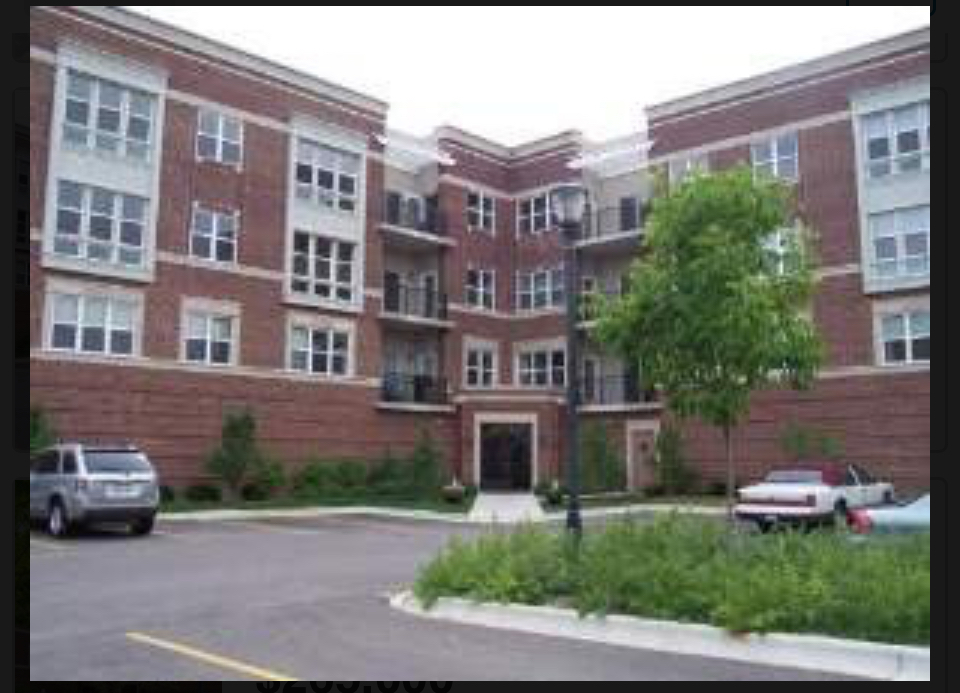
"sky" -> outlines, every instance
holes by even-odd
[[[930,24],[930,6],[717,7],[525,6],[269,6],[133,6],[129,8],[389,102],[389,127],[424,136],[440,125],[454,125],[505,145],[514,145],[574,128],[597,141],[636,132],[642,128],[644,107]]]

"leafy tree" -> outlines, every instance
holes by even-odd
[[[35,405],[30,408],[29,416],[30,420],[30,454],[34,454],[56,442],[56,433],[46,413],[41,407]]]
[[[797,389],[809,387],[821,360],[822,346],[812,322],[803,315],[814,289],[809,243],[810,231],[795,224],[792,189],[775,179],[755,179],[750,168],[741,167],[710,175],[696,175],[658,195],[647,220],[646,249],[631,268],[628,292],[621,300],[604,303],[598,323],[597,337],[626,358],[640,360],[646,380],[660,390],[670,408],[680,416],[697,416],[722,430],[726,451],[728,512],[732,512],[735,471],[731,438],[733,430],[747,413],[752,392],[773,385],[788,385]],[[784,235],[780,253],[769,246],[772,234],[788,227],[797,231]]]
[[[625,489],[625,466],[621,457],[613,447],[602,425],[596,422],[586,425],[581,442],[581,458],[583,462],[583,489],[588,492],[619,491]]]
[[[222,428],[221,445],[208,456],[207,465],[208,471],[223,480],[234,498],[239,497],[241,489],[248,476],[262,472],[268,464],[256,441],[256,421],[250,410],[225,414]]]
[[[826,432],[813,428],[806,427],[795,422],[790,422],[785,428],[781,437],[781,445],[785,452],[796,462],[818,458],[827,459],[837,459],[841,453],[841,446],[838,440]]]
[[[675,425],[667,423],[661,429],[657,435],[655,445],[657,465],[657,483],[667,495],[677,495],[689,493],[697,486],[698,480],[697,471],[688,465],[683,449],[683,443],[680,429]]]
[[[420,437],[409,458],[411,485],[416,492],[431,494],[437,491],[443,482],[441,478],[442,472],[442,457],[428,429],[423,428],[420,433]]]

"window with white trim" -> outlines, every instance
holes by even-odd
[[[57,187],[57,214],[51,251],[57,255],[82,259],[92,262],[124,267],[141,268],[145,263],[146,228],[148,205],[147,199],[61,179]]]
[[[190,251],[192,256],[201,259],[224,263],[235,263],[237,258],[237,238],[239,214],[235,212],[225,212],[213,210],[198,204],[193,209],[191,228]]]
[[[210,161],[233,166],[241,166],[243,153],[243,124],[240,119],[228,116],[220,112],[207,109],[200,109],[198,113],[198,122],[196,144],[196,155],[198,161]]]
[[[789,181],[796,181],[799,176],[798,149],[798,138],[796,133],[790,133],[774,138],[753,144],[751,148],[753,169],[756,176],[763,177],[774,177]]]
[[[210,365],[230,365],[235,363],[235,342],[238,318],[234,315],[196,308],[190,308],[184,311],[184,344],[183,351],[186,362]]]
[[[517,227],[520,232],[529,233],[537,233],[548,231],[550,227],[550,204],[548,192],[539,195],[526,198],[519,201],[518,206]]]
[[[315,203],[321,206],[347,213],[353,213],[357,210],[359,189],[359,176],[361,168],[361,158],[358,154],[334,148],[301,138],[297,141],[295,180],[297,198]]]
[[[881,333],[880,338],[882,349],[882,364],[887,365],[906,365],[930,362],[930,316],[929,309],[916,310],[882,314],[879,319]]]
[[[707,154],[699,154],[692,156],[688,156],[670,160],[668,164],[668,171],[669,181],[671,185],[676,185],[684,181],[695,174],[709,172],[709,158]]]
[[[531,272],[517,272],[517,311],[529,311],[560,307],[564,305],[565,296],[564,291],[564,273],[562,265],[557,267],[538,269]]]
[[[477,191],[469,191],[467,201],[467,216],[468,228],[471,230],[480,230],[493,232],[495,228],[495,201],[493,197]]]
[[[895,279],[927,276],[929,272],[930,222],[930,205],[922,205],[917,207],[905,208],[879,214],[870,215],[869,222],[873,259],[873,276],[879,279]]]
[[[465,368],[466,374],[465,382],[468,387],[481,388],[492,388],[496,382],[496,346],[490,345],[488,346],[475,346],[467,348]]]
[[[495,309],[495,271],[471,268],[467,270],[466,287],[466,301],[469,306],[491,311]]]
[[[350,353],[350,335],[349,331],[324,326],[324,327],[293,323],[289,329],[289,365],[292,370],[314,375],[331,376],[348,376],[350,369],[349,363]]]
[[[931,144],[930,121],[930,102],[927,100],[905,106],[869,114],[862,118],[862,127],[866,160],[867,176],[874,179],[893,175],[930,169],[930,148]]]
[[[763,248],[767,255],[771,274],[778,277],[783,277],[789,272],[796,271],[795,263],[790,260],[796,260],[796,247],[798,230],[793,227],[786,227],[777,230],[763,240]]]
[[[105,294],[72,292],[56,290],[48,293],[50,327],[47,346],[52,350],[79,353],[118,356],[133,356],[138,348],[139,315],[141,308],[141,301],[131,298],[121,298]]]
[[[517,357],[517,372],[519,385],[527,387],[563,387],[566,381],[565,350],[561,348],[546,349],[542,348],[526,348],[520,350]]]
[[[157,106],[157,99],[155,95],[105,80],[72,69],[67,72],[66,96],[63,124],[63,142],[70,146],[87,148],[136,160],[149,160],[153,144]]]
[[[338,240],[303,231],[295,231],[293,241],[292,274],[290,288],[294,294],[312,296],[324,301],[343,302],[354,302],[354,275],[356,259],[356,244]]]

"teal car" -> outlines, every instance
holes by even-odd
[[[930,494],[928,493],[911,502],[892,507],[854,509],[849,514],[849,525],[852,530],[860,534],[900,533],[923,532],[930,530]]]

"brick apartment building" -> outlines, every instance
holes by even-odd
[[[405,452],[426,428],[442,446],[452,475],[485,488],[527,488],[562,472],[565,348],[561,241],[550,217],[548,192],[557,182],[580,181],[591,191],[590,222],[578,247],[584,292],[619,293],[629,261],[641,249],[653,172],[664,168],[674,180],[696,166],[716,170],[740,162],[796,182],[805,220],[819,231],[820,284],[813,313],[828,347],[828,361],[812,391],[761,394],[735,442],[745,477],[785,460],[778,441],[786,423],[799,422],[837,433],[847,456],[908,487],[929,485],[929,313],[930,97],[929,30],[915,32],[649,108],[646,133],[597,144],[571,131],[511,149],[448,126],[423,139],[389,130],[383,102],[125,10],[103,7],[33,7],[30,30],[30,294],[31,400],[46,409],[63,437],[134,441],[150,453],[169,483],[186,484],[204,475],[201,460],[218,439],[223,413],[239,406],[253,408],[265,446],[292,467],[311,455],[374,461],[387,451]],[[631,487],[650,481],[651,444],[665,412],[638,372],[590,341],[589,314],[581,322],[582,420],[599,422],[625,458]],[[688,454],[708,479],[720,476],[722,445],[711,429],[693,423],[684,427]]]

